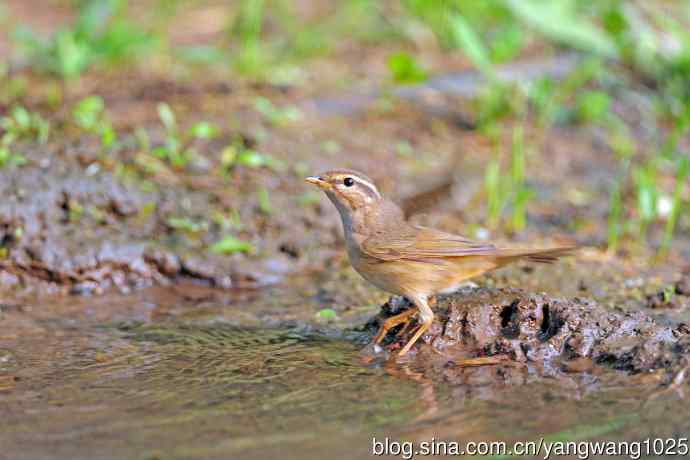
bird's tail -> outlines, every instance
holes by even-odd
[[[565,246],[563,247],[558,247],[542,249],[499,249],[496,253],[496,260],[499,266],[501,266],[523,259],[533,262],[540,263],[554,263],[558,258],[573,255],[578,248],[575,246]]]

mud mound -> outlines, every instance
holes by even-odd
[[[690,351],[690,330],[684,323],[676,327],[662,326],[644,312],[631,313],[607,310],[591,300],[551,298],[545,294],[532,294],[516,289],[498,289],[481,288],[462,290],[456,293],[438,298],[435,321],[423,339],[426,344],[418,346],[414,359],[422,364],[431,354],[458,360],[486,356],[504,356],[508,361],[555,366],[567,371],[585,370],[596,363],[633,373],[662,369],[677,371],[690,363],[687,356]],[[411,306],[405,299],[393,297],[382,309],[382,313],[369,323],[373,331],[383,319]],[[396,349],[409,337],[409,333],[397,338],[394,330],[388,334],[389,348]],[[437,353],[429,353],[430,346]]]

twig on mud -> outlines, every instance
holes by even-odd
[[[669,386],[669,389],[676,390],[681,390],[682,385],[684,382],[687,375],[687,371],[690,370],[690,365],[684,367],[678,372],[677,372]]]
[[[455,367],[476,367],[480,366],[491,365],[506,364],[511,362],[510,359],[502,355],[496,356],[491,356],[472,358],[464,359],[452,362]]]

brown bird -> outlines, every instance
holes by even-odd
[[[420,325],[398,355],[405,355],[430,326],[435,316],[428,303],[432,296],[455,291],[463,281],[520,259],[543,263],[551,263],[561,256],[569,255],[575,247],[557,247],[545,249],[516,249],[498,248],[492,244],[470,240],[461,236],[412,224],[406,221],[402,211],[396,204],[382,197],[372,180],[362,173],[341,169],[306,178],[306,181],[321,188],[339,211],[342,220],[347,251],[351,264],[361,276],[376,286],[390,293],[404,296],[416,306],[384,321],[375,339],[375,343],[380,343],[390,329],[402,323],[407,323],[413,314],[418,312]]]

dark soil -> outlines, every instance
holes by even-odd
[[[671,326],[660,324],[648,314],[640,311],[633,312],[613,311],[604,308],[594,301],[580,298],[554,298],[547,295],[530,293],[517,289],[478,288],[464,290],[438,299],[436,319],[413,356],[414,364],[422,367],[445,359],[450,367],[457,363],[461,369],[464,360],[489,356],[503,356],[508,362],[530,364],[542,369],[559,369],[567,372],[587,370],[594,365],[602,365],[636,374],[662,369],[672,375],[689,365],[690,335],[686,324]],[[382,319],[410,306],[405,299],[393,298],[382,308],[382,313],[369,323],[371,332]],[[388,348],[394,350],[409,337],[409,333],[392,341]]]
[[[125,185],[108,172],[85,173],[83,168],[64,162],[53,161],[41,166],[24,167],[21,172],[0,170],[0,240],[7,253],[0,260],[0,285],[29,287],[45,292],[81,293],[100,292],[112,285],[126,291],[131,288],[167,283],[179,278],[193,278],[221,288],[255,283],[251,276],[233,271],[231,258],[202,253],[193,253],[182,246],[177,250],[164,247],[165,238],[152,238],[155,233],[166,235],[165,210],[178,208],[182,192],[171,187],[146,193]],[[183,197],[201,207],[208,206],[207,199],[203,194],[186,192]],[[153,212],[145,212],[150,203],[156,206]]]

